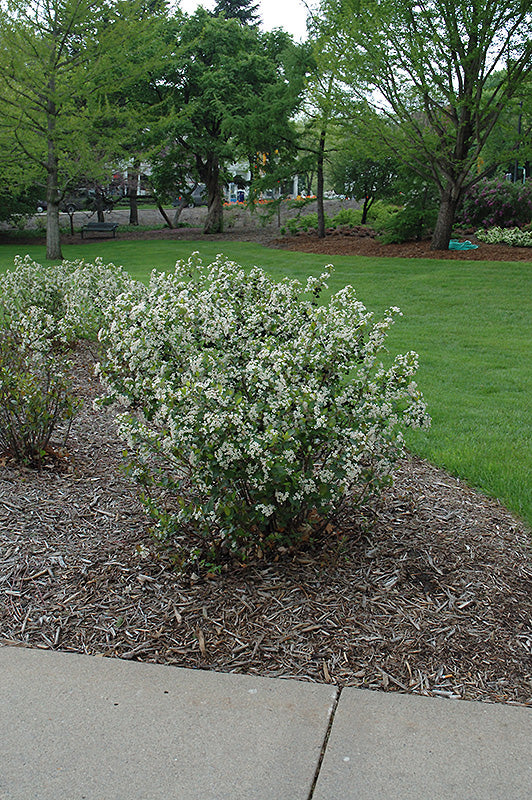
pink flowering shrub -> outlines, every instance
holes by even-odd
[[[469,227],[480,227],[486,229],[496,226],[503,228],[523,227],[532,221],[532,183],[513,183],[503,180],[484,180],[473,186],[468,192],[456,217],[456,224]]]

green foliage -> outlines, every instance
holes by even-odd
[[[530,125],[532,110],[532,78],[530,74],[513,98],[506,102],[499,118],[482,152],[482,166],[497,168],[502,172],[510,173],[516,182],[522,175],[522,166],[532,159],[532,143],[530,139]],[[494,82],[499,78],[498,73],[494,74]]]
[[[158,175],[163,177],[168,195],[168,176],[175,173],[177,194],[183,194],[190,182],[205,184],[209,210],[204,232],[215,233],[223,229],[222,186],[229,179],[228,167],[242,158],[252,166],[254,182],[266,173],[278,170],[279,162],[289,158],[294,142],[294,127],[290,119],[298,106],[304,71],[300,50],[283,31],[262,34],[255,27],[241,24],[237,19],[214,16],[200,7],[193,16],[179,15],[167,22],[161,33],[161,46],[167,55],[139,89],[141,104],[144,92],[151,109],[147,114],[146,124]]]
[[[134,457],[132,473],[145,488],[147,507],[156,522],[155,533],[181,551],[183,563],[216,561],[230,554],[241,558],[307,538],[314,522],[322,524],[346,502],[355,503],[378,492],[387,482],[401,444],[401,427],[427,423],[422,398],[413,380],[418,358],[412,352],[396,357],[387,369],[378,363],[387,333],[399,309],[388,310],[381,321],[374,322],[349,285],[333,296],[327,305],[317,304],[330,273],[308,279],[305,285],[287,279],[278,284],[257,267],[248,272],[221,257],[207,268],[196,257],[177,265],[173,276],[153,272],[148,290],[137,285],[108,309],[108,324],[100,336],[106,349],[101,369],[109,391],[105,402],[129,400],[134,412],[122,415],[120,429]]]
[[[362,213],[360,209],[344,208],[332,217],[331,223],[333,227],[345,226],[352,227],[360,225],[362,220]]]
[[[495,179],[482,181],[472,187],[465,196],[456,221],[458,225],[471,226],[479,226],[483,228],[498,227],[506,228],[521,227],[531,222],[532,218],[532,184],[528,182],[524,184]]]
[[[62,445],[66,441],[70,423],[80,405],[72,396],[69,384],[64,375],[56,354],[32,353],[24,344],[23,340],[7,327],[0,330],[0,455],[8,455],[24,465],[40,467],[51,445],[51,437],[58,428],[63,427]]]
[[[361,226],[362,222],[362,209],[342,208],[332,218],[325,214],[325,227],[335,229],[340,227],[351,228],[357,228]],[[318,217],[317,213],[304,214],[287,220],[281,229],[281,233],[286,234],[295,235],[300,232],[306,232],[318,230]],[[377,220],[382,224],[395,212],[396,207],[387,206],[378,202],[372,206],[368,216],[368,222],[375,228]]]
[[[379,160],[368,157],[353,157],[352,151],[344,150],[339,153],[333,162],[332,174],[335,191],[342,193],[363,201],[362,225],[366,223],[368,210],[376,199],[391,197],[398,172],[396,160],[390,157],[384,157]]]
[[[281,230],[282,233],[288,232],[291,235],[295,235],[300,232],[316,231],[318,227],[318,216],[316,212],[302,215],[287,220]],[[330,225],[330,218],[326,217],[326,225]]]
[[[243,24],[257,24],[259,20],[259,13],[258,15],[259,4],[254,2],[254,0],[217,0],[216,4],[213,11],[213,15],[221,15],[227,19],[234,18]]]
[[[385,224],[383,233],[381,237],[382,243],[400,243],[408,241],[418,241],[429,235],[432,231],[436,222],[437,213],[437,209],[425,209],[419,206],[411,205],[404,208],[389,218]]]
[[[41,190],[36,187],[31,187],[25,188],[17,187],[15,181],[11,187],[5,183],[0,197],[0,221],[9,221],[16,224],[19,220],[25,221],[29,216],[34,214],[35,208],[37,203],[40,198]]]
[[[311,213],[293,218],[287,220],[280,232],[295,235],[300,232],[306,232],[318,230],[318,217],[317,213]],[[346,209],[340,210],[337,214],[332,217],[325,215],[325,225],[328,228],[347,227],[358,227],[361,223],[361,216],[362,212],[358,209]]]
[[[83,262],[63,262],[59,267],[43,266],[28,258],[17,257],[13,269],[0,277],[0,455],[8,454],[21,463],[39,467],[50,448],[52,435],[61,427],[63,432],[62,444],[66,441],[70,423],[79,405],[71,395],[69,383],[65,376],[66,364],[61,353],[79,338],[95,338],[103,320],[103,308],[130,285],[131,281],[124,271],[98,261],[94,265]]]
[[[388,207],[388,214],[382,217],[379,226],[375,225],[376,229],[382,234],[382,242],[387,243],[398,243],[422,239],[431,234],[436,223],[438,202],[432,185],[407,172],[403,172],[398,178],[395,185],[397,194],[403,207]]]
[[[382,232],[393,220],[397,213],[398,213],[402,210],[402,206],[387,203],[377,200],[371,207],[368,213],[368,223],[377,231]]]
[[[2,84],[0,90],[0,137],[7,140],[9,147],[0,158],[18,166],[17,183],[22,186],[40,183],[46,190],[42,199],[47,201],[47,240],[49,257],[61,257],[58,214],[58,205],[67,189],[90,179],[100,181],[109,170],[108,159],[116,154],[116,142],[104,99],[108,83],[121,61],[126,20],[134,19],[138,4],[134,1],[126,5],[119,0],[96,3],[91,0],[56,0],[52,2],[7,0],[0,16],[0,66],[2,70]],[[15,171],[11,166],[10,178]]]

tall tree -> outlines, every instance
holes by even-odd
[[[325,238],[325,220],[324,197],[326,165],[332,153],[336,148],[336,144],[331,144],[332,135],[345,116],[347,106],[352,108],[343,83],[335,46],[335,29],[329,20],[310,13],[307,20],[309,35],[308,44],[311,50],[313,67],[307,81],[305,99],[305,134],[302,138],[301,144],[308,157],[313,155],[315,164],[318,226],[318,238]]]
[[[191,165],[189,180],[206,185],[208,205],[205,233],[219,233],[223,228],[223,186],[227,179],[229,166],[243,159],[248,163],[255,163],[258,153],[281,155],[290,146],[292,128],[290,117],[298,105],[302,83],[302,71],[298,48],[288,35],[280,31],[262,34],[255,28],[241,24],[236,20],[213,16],[200,7],[194,15],[176,19],[174,48],[162,72],[152,76],[152,88],[160,100],[157,117],[150,129],[157,136],[159,152],[175,159],[177,165]]]
[[[432,249],[447,249],[456,212],[465,191],[484,174],[478,167],[480,155],[501,114],[532,70],[532,11],[530,3],[516,0],[368,0],[362,7],[359,0],[323,0],[322,13],[336,28],[336,48],[347,75],[353,76],[353,86],[364,93],[378,109],[383,122],[381,134],[404,160],[421,175],[429,175],[439,190],[440,206],[432,241]]]
[[[118,58],[125,35],[119,32],[122,11],[129,7],[118,0],[11,0],[6,0],[0,20],[0,62],[2,70],[3,86],[0,92],[0,125],[9,127],[13,131],[20,162],[30,161],[45,178],[47,208],[47,259],[62,258],[59,228],[59,205],[63,190],[74,185],[82,177],[100,178],[105,160],[104,130],[98,131],[99,94],[107,85],[112,63]]]
[[[397,196],[396,184],[402,165],[380,136],[374,137],[369,135],[372,125],[373,111],[364,104],[351,104],[344,105],[337,123],[330,162],[330,171],[329,176],[335,191],[340,194],[346,194],[362,202],[362,224],[366,224],[368,212],[375,201],[381,199],[390,199]]]
[[[318,233],[319,238],[325,238],[324,180],[325,172],[325,162],[327,155],[327,139],[333,119],[333,102],[335,78],[334,74],[330,72],[322,74],[317,70],[309,87],[307,96],[311,110],[307,107],[307,123],[314,131],[315,137],[314,150],[316,162]]]
[[[220,15],[227,19],[233,18],[239,20],[242,24],[255,25],[260,21],[260,15],[258,14],[259,4],[254,2],[254,0],[217,0],[213,13],[216,16]]]

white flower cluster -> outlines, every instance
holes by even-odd
[[[148,502],[152,513],[159,521],[161,535],[183,530],[192,531],[216,548],[225,547],[243,553],[249,545],[294,539],[311,511],[325,518],[347,498],[360,497],[377,490],[388,477],[401,442],[400,427],[429,424],[422,397],[413,380],[418,361],[414,353],[398,356],[387,369],[376,361],[398,309],[391,309],[379,323],[374,321],[349,285],[333,296],[326,306],[316,302],[330,274],[330,267],[318,279],[310,278],[305,285],[286,279],[278,284],[257,267],[248,272],[220,256],[206,268],[195,253],[188,262],[177,264],[174,274],[153,273],[148,288],[135,283],[105,310],[106,324],[100,336],[105,351],[101,370],[108,392],[104,402],[119,402],[130,409],[121,416],[120,431],[135,455],[137,476],[145,483],[159,488]]]
[[[488,230],[480,230],[476,232],[477,238],[481,241],[491,244],[503,243],[511,246],[526,247],[532,247],[532,231],[525,231],[516,227],[510,228],[493,227]]]
[[[104,307],[133,283],[122,269],[101,263],[89,264],[82,261],[64,262],[59,266],[44,267],[30,259],[17,257],[13,269],[0,277],[0,447],[19,460],[30,463],[40,463],[58,422],[71,420],[79,405],[72,397],[64,371],[68,364],[64,359],[65,346],[80,338],[95,339],[102,323]]]
[[[0,312],[3,326],[15,332],[30,349],[43,353],[56,345],[72,343],[80,338],[95,339],[103,321],[103,309],[134,282],[122,268],[103,264],[99,258],[92,264],[80,260],[72,262],[64,261],[58,266],[42,266],[28,257],[15,256],[14,268],[0,277]]]

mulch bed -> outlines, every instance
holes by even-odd
[[[375,508],[346,512],[309,551],[282,552],[277,561],[259,561],[222,572],[218,577],[178,574],[163,551],[154,545],[135,486],[122,471],[122,443],[117,439],[112,411],[94,411],[91,400],[101,391],[93,372],[94,355],[86,345],[74,353],[74,386],[86,402],[73,424],[67,450],[39,471],[19,467],[4,456],[0,464],[0,642],[199,668],[448,697],[532,705],[532,567],[529,530],[497,503],[473,491],[439,469],[411,457],[401,463],[395,485]]]
[[[379,258],[426,258],[452,260],[515,261],[532,261],[532,248],[522,247],[512,247],[502,244],[487,244],[478,240],[472,233],[465,233],[459,237],[459,241],[468,240],[477,245],[477,249],[465,250],[434,251],[430,249],[430,240],[397,244],[380,244],[374,237],[357,235],[356,230],[352,236],[348,231],[330,231],[324,239],[319,239],[316,233],[302,233],[296,236],[284,237],[275,241],[272,245],[286,250],[329,255],[355,255]]]

